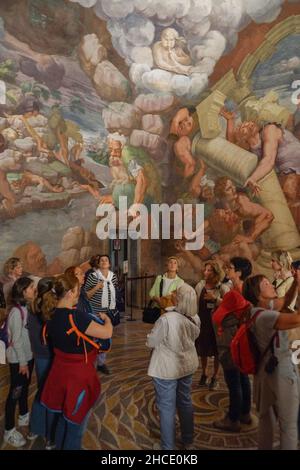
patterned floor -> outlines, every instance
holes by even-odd
[[[145,346],[145,336],[152,326],[144,324],[140,321],[122,322],[115,331],[113,341],[113,347],[108,357],[107,364],[112,372],[110,376],[101,375],[102,387],[101,399],[93,411],[83,442],[84,449],[119,449],[123,450],[136,449],[152,449],[154,442],[159,442],[159,423],[154,401],[154,392],[151,380],[147,375],[147,369],[149,358],[149,352]],[[198,389],[198,383],[201,371],[197,371],[194,377],[192,394],[195,411],[195,449],[255,449],[257,440],[257,420],[255,416],[253,425],[243,427],[241,434],[224,433],[213,428],[212,424],[214,420],[222,417],[228,404],[227,391],[220,373],[220,389],[211,392],[206,389]],[[0,438],[2,442],[4,422],[4,406],[8,388],[7,382],[8,372],[6,367],[0,366]],[[43,440],[39,438],[33,442],[29,442],[23,449],[43,449]],[[30,390],[30,402],[33,398],[36,384],[32,383]],[[1,449],[10,450],[10,446],[2,444]],[[20,430],[25,435],[28,429],[24,428]]]

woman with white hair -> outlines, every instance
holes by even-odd
[[[195,346],[195,341],[200,332],[200,320],[197,314],[197,297],[193,288],[185,283],[172,293],[174,306],[166,308],[164,313],[156,322],[154,327],[148,336],[146,344],[152,351],[148,372],[148,375],[152,377],[155,389],[156,403],[160,415],[161,449],[166,450],[175,449],[175,417],[177,408],[180,423],[183,448],[192,449],[194,427],[193,418],[193,409],[191,395],[192,375],[197,370],[199,362]]]

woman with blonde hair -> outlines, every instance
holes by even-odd
[[[197,297],[193,288],[185,283],[172,294],[174,306],[166,308],[166,313],[157,320],[154,327],[148,336],[146,344],[152,351],[148,372],[148,375],[152,377],[155,389],[156,403],[160,416],[161,448],[165,450],[175,449],[175,426],[176,408],[179,416],[183,448],[192,449],[194,427],[193,420],[193,409],[191,395],[192,376],[198,367],[198,359],[195,347],[195,341],[200,331],[200,321],[197,315]]]
[[[225,276],[219,265],[216,261],[207,261],[204,266],[203,275],[203,279],[197,284],[195,289],[198,299],[199,306],[198,313],[201,323],[201,330],[196,342],[197,353],[201,360],[202,370],[202,374],[200,379],[199,386],[203,387],[207,386],[208,377],[207,373],[208,357],[214,357],[214,371],[209,384],[209,389],[213,390],[218,387],[217,377],[219,366],[218,352],[214,327],[213,328],[212,316],[223,297],[230,289],[226,284],[222,282]]]
[[[179,264],[178,260],[175,256],[170,256],[167,260],[167,271],[162,275],[157,276],[153,285],[149,293],[150,298],[155,301],[155,304],[163,309],[168,306],[171,306],[172,302],[171,294],[183,284],[185,281],[178,276]]]

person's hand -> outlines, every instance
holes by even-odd
[[[152,298],[161,308],[161,298],[157,296],[155,296]]]
[[[100,312],[98,316],[99,316],[100,319],[104,321],[104,324],[109,323],[111,323],[110,317],[105,313],[104,312]]]
[[[297,269],[296,272],[295,277],[297,281],[299,292],[300,290],[300,269]]]
[[[224,117],[227,120],[234,120],[235,118],[235,113],[227,110],[224,106],[220,111],[220,115]]]
[[[63,187],[59,185],[55,185],[54,187],[53,185],[53,192],[58,193],[60,193],[64,191],[64,188]]]
[[[207,169],[207,166],[203,160],[201,158],[199,161],[200,168],[204,173]]]
[[[96,286],[95,286],[97,291],[101,289],[103,289],[103,281],[99,281]]]
[[[185,240],[176,240],[174,244],[175,249],[180,252],[184,252],[186,251],[185,244],[186,244]]]
[[[247,179],[244,185],[244,187],[249,188],[253,196],[258,196],[261,190],[260,186],[254,181],[250,178]]]
[[[99,202],[101,203],[99,204],[112,204],[113,202],[112,195],[106,195],[102,197],[101,198]]]
[[[19,374],[24,375],[26,375],[27,379],[29,379],[29,370],[27,365],[22,366],[21,364],[19,367]]]
[[[194,182],[192,182],[189,188],[189,191],[192,196],[196,198],[199,197],[200,197],[202,189],[200,183]]]
[[[253,243],[253,239],[249,236],[242,235],[238,235],[233,239],[233,243],[235,244],[246,243],[248,244]]]
[[[134,203],[128,208],[127,215],[128,217],[134,219],[135,219],[140,216],[140,209],[138,204]]]
[[[207,300],[216,300],[216,296],[211,292],[206,292],[204,295],[204,299]]]

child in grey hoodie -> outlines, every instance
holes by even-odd
[[[10,370],[10,387],[5,408],[5,424],[4,441],[15,447],[22,447],[26,442],[22,434],[17,431],[15,427],[15,413],[17,401],[19,405],[19,415],[18,422],[19,426],[25,426],[29,424],[28,400],[28,391],[30,383],[33,366],[33,358],[27,326],[28,314],[26,303],[33,301],[35,293],[34,281],[27,277],[21,277],[13,284],[11,297],[12,299],[12,307],[8,315],[7,324],[8,328],[9,344],[6,355]]]

